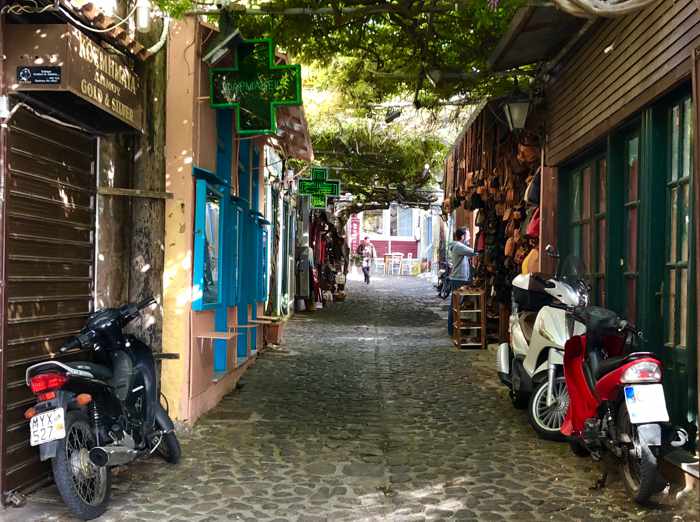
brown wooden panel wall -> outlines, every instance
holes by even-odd
[[[694,0],[664,0],[638,14],[601,22],[574,54],[547,91],[549,105],[547,165],[557,165],[596,140],[682,80],[690,77],[690,54],[700,41],[700,16]]]
[[[24,381],[25,370],[29,365],[54,356],[65,339],[79,331],[93,305],[96,141],[87,135],[37,116],[22,108],[10,122],[8,145],[7,270],[7,308],[4,312],[6,331],[1,384],[4,389],[4,403],[0,407],[3,445],[0,455],[0,480],[3,497],[5,492],[30,486],[48,476],[48,467],[40,463],[37,449],[29,447],[28,424],[23,417],[23,411],[35,402]],[[80,353],[70,358],[81,358]]]

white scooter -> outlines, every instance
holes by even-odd
[[[571,306],[588,304],[588,287],[583,279],[584,272],[579,260],[574,257],[569,257],[561,274],[558,269],[554,277],[536,273],[516,276],[512,282],[513,292],[512,310],[509,321],[510,343],[500,343],[497,353],[497,369],[500,380],[510,389],[510,397],[515,408],[528,408],[528,418],[533,428],[540,437],[550,440],[563,440],[560,430],[568,407],[569,398],[563,373],[564,345],[571,335],[585,332],[584,326],[569,319],[563,310],[547,306],[555,302]],[[558,253],[551,245],[546,246],[547,255],[559,259]]]

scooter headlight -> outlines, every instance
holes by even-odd
[[[661,382],[662,378],[662,373],[661,368],[658,363],[650,361],[641,361],[627,368],[624,372],[621,379],[621,383],[640,383]]]

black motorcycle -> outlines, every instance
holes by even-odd
[[[39,447],[41,461],[51,459],[54,480],[65,503],[76,516],[85,520],[96,518],[105,512],[110,497],[111,467],[128,464],[137,458],[157,452],[169,463],[178,463],[181,452],[172,421],[160,402],[153,354],[150,347],[134,337],[123,332],[124,327],[155,301],[151,298],[142,302],[98,311],[92,314],[78,336],[70,339],[60,349],[61,353],[82,349],[93,349],[95,362],[79,361],[64,362],[48,361],[36,364],[27,369],[26,382],[38,399],[38,403],[24,414],[30,420],[30,445]]]
[[[441,263],[438,272],[438,280],[435,286],[436,289],[440,298],[445,299],[450,295],[451,291],[449,278],[451,271],[450,266],[446,263]]]

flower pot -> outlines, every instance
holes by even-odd
[[[283,323],[281,322],[276,322],[274,323],[265,325],[264,330],[264,338],[266,344],[273,344],[277,345],[281,344],[282,339]]]

